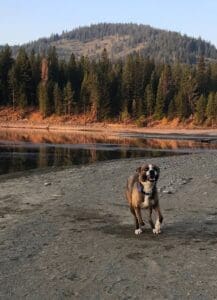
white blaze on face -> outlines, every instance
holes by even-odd
[[[146,176],[149,176],[150,175],[150,171],[154,169],[152,164],[150,164],[148,165],[149,169],[146,173]]]
[[[153,165],[151,164],[148,165],[149,169],[146,173],[147,178],[149,175],[150,177],[150,171],[154,170],[154,173],[156,177],[157,175],[157,171],[155,170]]]
[[[149,164],[149,170],[152,170],[153,169],[153,165],[151,164]]]

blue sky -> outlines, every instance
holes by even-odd
[[[201,37],[217,46],[217,0],[120,0],[109,0],[105,1],[101,0],[45,0],[1,0],[0,13],[0,44],[20,44],[43,37],[47,37],[54,33],[60,33],[64,30],[70,30],[79,26],[88,25],[103,22],[132,22],[146,24],[158,28],[175,31],[195,37]]]

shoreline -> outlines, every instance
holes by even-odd
[[[63,132],[90,132],[113,133],[135,133],[148,134],[171,135],[173,134],[178,135],[200,135],[204,136],[217,137],[217,128],[196,128],[192,129],[186,128],[169,128],[165,126],[161,128],[157,127],[139,127],[132,125],[117,124],[103,123],[96,123],[83,125],[63,124],[54,125],[49,123],[45,124],[41,123],[42,124],[35,124],[20,122],[0,122],[0,130],[27,130],[25,131],[31,130],[40,131]]]

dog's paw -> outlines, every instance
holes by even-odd
[[[161,229],[159,228],[154,228],[153,231],[154,235],[155,233],[156,235],[161,233]]]
[[[135,234],[138,235],[142,233],[142,229],[140,228],[135,230]]]

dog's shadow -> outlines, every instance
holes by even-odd
[[[162,229],[162,233],[158,235],[154,235],[149,225],[147,223],[143,233],[139,235],[135,235],[134,230],[135,229],[133,224],[123,224],[117,223],[107,224],[103,226],[100,226],[99,230],[106,234],[116,235],[118,238],[131,239],[136,239],[140,241],[150,241],[154,243],[163,242],[171,242],[175,243],[179,242],[180,244],[187,245],[193,243],[207,242],[211,244],[217,244],[217,221],[205,221],[198,224],[196,221],[186,222],[186,220],[181,221],[177,221],[169,224],[165,224]]]

